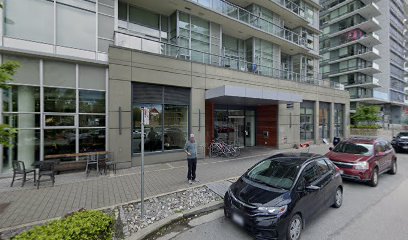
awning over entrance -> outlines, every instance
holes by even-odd
[[[301,96],[297,94],[278,91],[272,91],[261,89],[243,87],[231,86],[223,86],[216,88],[206,90],[205,95],[205,99],[215,103],[222,104],[247,105],[246,106],[266,105],[282,103],[301,102],[303,100]]]

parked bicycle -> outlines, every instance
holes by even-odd
[[[209,157],[238,157],[240,154],[240,148],[237,146],[231,144],[227,144],[223,141],[219,139],[217,140],[213,140],[208,148],[209,150]]]

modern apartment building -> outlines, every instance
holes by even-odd
[[[355,110],[359,104],[373,104],[381,106],[384,123],[401,123],[402,110],[407,106],[404,101],[406,94],[403,89],[408,85],[404,78],[404,26],[403,22],[405,15],[402,0],[324,0],[320,2],[323,8],[320,14],[320,25],[323,33],[320,40],[321,68],[323,79],[328,78],[332,81],[344,84],[350,95],[350,105],[351,111]]]
[[[15,60],[22,64],[10,89],[3,91],[1,121],[20,129],[12,147],[3,147],[0,172],[8,172],[12,160],[22,160],[28,164],[43,160],[45,155],[103,150],[113,151],[120,168],[139,165],[141,144],[146,147],[145,162],[150,163],[185,159],[182,149],[189,133],[194,133],[202,151],[216,137],[243,147],[262,146],[283,149],[308,140],[319,142],[324,138],[348,136],[349,96],[341,85],[322,80],[319,73],[319,11],[321,7],[317,0],[229,0],[126,0],[5,0],[0,31],[0,52],[2,61]],[[146,127],[146,142],[141,142],[140,107],[150,108],[150,123]]]

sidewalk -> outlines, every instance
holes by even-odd
[[[107,207],[140,200],[140,167],[118,170],[117,175],[99,176],[91,175],[86,179],[84,172],[58,175],[56,179],[56,185],[52,188],[49,183],[41,184],[39,191],[34,187],[32,182],[27,182],[25,187],[20,187],[21,182],[15,182],[15,187],[11,188],[9,186],[11,179],[0,179],[0,205],[6,206],[0,212],[0,232],[14,227],[63,216],[67,213],[81,208],[92,209]],[[199,160],[197,170],[197,176],[200,180],[200,184],[205,184],[239,176],[255,163],[265,157],[282,150],[273,150],[265,148],[257,148],[252,151],[244,153],[242,157],[236,159],[208,158]],[[180,190],[191,187],[186,180],[186,165],[184,161],[145,166],[145,198]],[[328,145],[315,145],[311,147],[310,152],[321,153],[327,153]],[[286,150],[290,151],[305,151],[303,150]]]

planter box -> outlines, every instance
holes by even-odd
[[[353,136],[378,136],[378,129],[366,129],[354,128],[350,128],[350,135]]]

